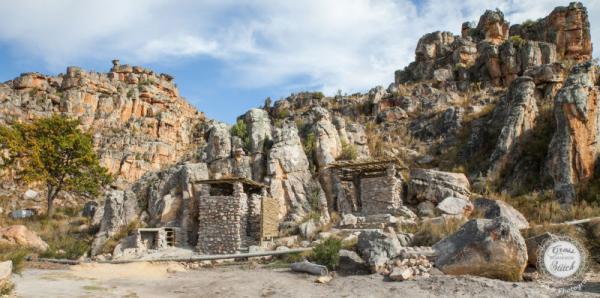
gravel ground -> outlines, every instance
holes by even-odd
[[[251,268],[247,265],[227,266],[194,270],[186,270],[182,265],[175,263],[152,264],[148,263],[133,263],[120,265],[98,264],[90,264],[52,269],[28,268],[20,275],[15,275],[13,280],[16,284],[17,297],[257,297],[447,297],[554,297],[561,293],[545,288],[536,282],[523,282],[515,283],[475,277],[432,276],[428,279],[400,282],[386,282],[381,275],[370,275],[337,277],[327,284],[316,284],[314,276],[290,272],[286,269]],[[580,297],[600,296],[600,282],[590,282],[583,292],[568,295]]]

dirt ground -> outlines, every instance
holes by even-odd
[[[269,269],[261,267],[251,268],[247,265],[225,266],[187,270],[182,265],[175,263],[152,264],[147,263],[116,264],[88,264],[50,269],[28,268],[20,276],[16,275],[12,278],[16,285],[16,293],[18,297],[389,297],[394,296],[415,297],[555,297],[561,293],[546,288],[534,282],[513,283],[475,277],[434,276],[428,279],[402,282],[386,282],[381,275],[371,275],[336,277],[328,284],[317,284],[313,275],[293,273],[287,269]],[[579,297],[600,296],[600,283],[591,283],[581,292],[568,295]]]

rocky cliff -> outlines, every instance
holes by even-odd
[[[386,88],[378,86],[365,93],[328,97],[319,92],[301,92],[239,116],[236,127],[214,120],[207,120],[179,96],[170,76],[116,62],[109,73],[99,74],[70,67],[66,74],[53,77],[36,74],[25,74],[0,86],[0,119],[5,122],[41,117],[53,113],[62,113],[80,118],[85,128],[92,129],[104,165],[132,184],[107,192],[105,203],[95,220],[101,227],[95,245],[95,251],[122,227],[134,221],[153,226],[167,225],[185,226],[198,191],[191,182],[200,179],[217,179],[227,177],[245,177],[269,186],[268,195],[278,200],[281,230],[294,226],[310,217],[326,222],[337,209],[341,186],[331,172],[331,165],[341,160],[399,159],[408,169],[398,175],[407,191],[402,199],[414,210],[423,203],[437,204],[441,194],[468,198],[471,192],[502,192],[518,195],[538,191],[549,191],[564,204],[578,200],[577,188],[599,177],[600,133],[598,105],[599,67],[591,60],[592,46],[587,11],[580,3],[557,7],[546,18],[511,26],[501,11],[485,11],[476,24],[464,23],[458,36],[448,31],[425,34],[417,43],[414,62],[395,73],[394,81]]]
[[[195,146],[194,131],[205,117],[180,96],[172,77],[166,74],[158,74],[150,70],[136,66],[122,65],[116,59],[109,73],[101,73],[85,71],[77,67],[68,67],[66,73],[55,76],[48,76],[37,73],[26,73],[12,80],[0,85],[0,123],[11,123],[17,121],[25,121],[58,113],[81,120],[83,129],[91,132],[102,163],[113,174],[129,182],[135,181],[147,172],[161,169],[178,161]]]

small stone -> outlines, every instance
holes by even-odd
[[[403,267],[395,267],[389,276],[390,279],[394,281],[404,281],[410,279],[414,276],[414,272],[411,268]]]

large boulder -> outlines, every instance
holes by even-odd
[[[48,244],[41,239],[35,232],[28,230],[26,226],[20,225],[15,225],[7,227],[0,228],[0,244],[9,245],[16,245],[21,247],[25,247],[32,248],[39,251],[44,251],[48,249]]]
[[[369,272],[369,270],[365,262],[356,252],[348,250],[342,249],[338,252],[340,257],[339,262],[338,271],[343,274],[350,275],[365,274]]]
[[[472,275],[511,281],[518,281],[522,279],[522,275],[527,264],[527,250],[525,242],[518,229],[502,216],[494,219],[474,219],[469,221],[454,234],[436,243],[433,247],[437,254],[435,262],[436,267],[447,274],[456,275]]]
[[[380,272],[384,270],[388,261],[401,254],[402,250],[402,246],[396,235],[385,233],[380,230],[365,230],[358,236],[357,249],[366,262],[372,272]]]
[[[456,215],[468,215],[472,212],[474,208],[472,203],[467,199],[451,197],[447,197],[440,202],[436,207],[439,212],[443,214]]]
[[[526,218],[517,210],[507,203],[503,201],[490,199],[486,198],[479,198],[474,201],[475,211],[480,214],[484,217],[488,219],[493,219],[499,217],[504,217],[510,222],[518,229],[524,229],[529,228],[529,224]]]
[[[468,199],[470,195],[470,185],[466,176],[461,173],[454,173],[428,169],[422,169],[416,168],[410,170],[410,179],[408,185],[408,196],[410,200],[418,202],[423,201],[430,201],[436,203],[447,197],[453,196],[452,197]]]
[[[561,90],[557,94],[554,104],[555,108],[556,129],[549,145],[547,167],[554,182],[554,192],[561,203],[572,203],[575,199],[576,193],[575,186],[578,182],[588,180],[594,176],[600,157],[600,111],[598,107],[599,91],[597,84],[597,66],[593,60],[573,67]]]
[[[115,234],[123,227],[137,219],[140,212],[136,194],[129,190],[125,191],[121,190],[110,190],[106,195],[99,232],[96,235],[92,245],[92,255],[95,255],[100,252],[106,241]]]
[[[528,257],[528,264],[532,266],[537,266],[539,248],[549,239],[556,239],[557,236],[548,232],[542,234],[532,237],[526,239],[525,242],[527,247]]]

